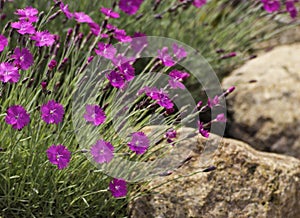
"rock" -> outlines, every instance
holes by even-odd
[[[234,218],[239,217],[266,217],[275,218],[279,217],[296,218],[300,213],[300,160],[292,157],[269,153],[260,152],[255,150],[245,143],[231,139],[223,139],[213,156],[213,160],[217,169],[213,171],[196,173],[195,172],[200,170],[198,164],[201,160],[201,154],[195,152],[192,159],[172,174],[168,176],[164,176],[153,179],[144,189],[144,193],[148,193],[132,200],[129,205],[130,216],[134,218],[169,217],[202,217],[206,218],[215,217],[230,217]],[[194,148],[200,147],[207,140],[197,135],[197,143],[187,143],[194,146]],[[155,189],[151,191],[152,187],[156,187]]]
[[[261,150],[285,154],[300,158],[300,69],[300,63],[299,59],[300,53],[300,44],[286,46],[281,46],[257,58],[250,61],[240,68],[236,70],[228,77],[223,80],[223,87],[228,88],[234,84],[237,90],[228,97],[228,136],[247,142],[255,148]]]

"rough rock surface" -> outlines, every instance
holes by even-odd
[[[223,87],[227,88],[232,85],[236,85],[236,91],[228,97],[228,114],[229,118],[228,127],[228,136],[247,142],[255,148],[261,150],[285,154],[300,158],[300,58],[300,44],[294,45],[277,47],[273,50],[255,59],[250,61],[240,68],[236,70],[229,76],[223,80]]]
[[[214,163],[217,169],[210,172],[203,172],[188,176],[185,176],[199,170],[198,163],[202,161],[199,153],[195,152],[192,159],[169,176],[159,177],[153,180],[147,185],[146,191],[160,184],[167,183],[155,189],[147,195],[139,197],[132,201],[129,206],[130,217],[144,218],[158,217],[162,218],[167,217],[181,218],[186,217],[202,217],[206,218],[215,217],[230,217],[234,218],[239,217],[266,217],[275,218],[279,217],[294,218],[299,217],[300,211],[300,161],[296,158],[275,154],[256,151],[248,145],[240,141],[229,139],[223,139],[214,155]],[[197,143],[186,141],[188,147],[201,148],[206,139],[196,135]]]

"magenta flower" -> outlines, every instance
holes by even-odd
[[[115,71],[111,71],[110,73],[106,75],[107,79],[109,80],[111,85],[116,88],[123,88],[125,85],[125,81],[121,74]]]
[[[216,96],[212,99],[208,98],[207,104],[209,108],[210,107],[211,108],[219,104],[219,98],[220,97]]]
[[[15,83],[19,81],[20,75],[18,71],[18,68],[14,66],[10,63],[2,62],[4,63],[0,63],[0,81],[4,82],[5,83],[9,82],[11,83]]]
[[[214,119],[218,122],[226,122],[226,118],[224,114],[224,113],[217,115],[216,119]]]
[[[100,26],[96,23],[94,22],[90,22],[92,23],[88,23],[89,26],[92,33],[96,36],[98,36],[101,30]]]
[[[49,147],[46,152],[49,160],[52,164],[57,165],[58,169],[61,170],[65,168],[66,168],[70,161],[71,157],[71,152],[63,145],[53,145]]]
[[[178,60],[180,60],[186,57],[187,56],[187,52],[185,51],[184,47],[180,47],[178,44],[174,43],[172,47],[173,47],[173,52],[175,56],[177,59]]]
[[[171,87],[171,88],[176,89],[176,88],[185,89],[185,86],[180,82],[182,81],[190,76],[189,74],[183,71],[175,70],[174,70],[169,73],[170,78],[168,82]]]
[[[115,198],[123,197],[127,195],[127,188],[126,181],[122,179],[118,179],[114,178],[109,184],[109,189],[112,194]]]
[[[6,123],[10,125],[15,129],[21,130],[24,127],[29,124],[30,120],[30,116],[27,112],[22,106],[18,105],[15,105],[8,108],[6,117],[5,118]]]
[[[113,159],[114,155],[113,153],[114,149],[114,148],[110,142],[107,142],[103,140],[98,140],[95,145],[92,146],[90,151],[93,158],[97,163],[108,163]]]
[[[8,41],[6,37],[0,34],[0,51],[1,53],[8,44]]]
[[[191,75],[189,74],[188,73],[184,71],[180,71],[175,69],[176,70],[172,70],[169,74],[169,76],[177,80],[181,80],[181,81],[189,77]]]
[[[75,20],[79,23],[93,23],[93,21],[90,16],[89,16],[83,12],[75,12],[74,15]]]
[[[109,23],[107,23],[106,28],[107,29],[113,31],[119,28],[117,28],[117,27]]]
[[[136,133],[132,133],[132,140],[129,142],[128,143],[129,148],[137,154],[144,154],[147,150],[150,144],[150,142],[147,136],[142,132],[134,132]]]
[[[147,86],[143,88],[137,93],[140,94],[144,92],[145,92],[146,95],[157,102],[157,104],[158,104],[168,110],[172,109],[174,105],[168,96],[168,94],[163,91],[165,90],[158,90],[157,88],[147,87]]]
[[[194,0],[193,3],[193,4],[195,7],[199,8],[206,4],[206,0]]]
[[[268,13],[272,13],[279,10],[280,8],[280,1],[278,0],[261,0],[263,4],[264,8]]]
[[[165,137],[166,137],[168,143],[173,143],[173,139],[176,138],[177,134],[176,129],[175,131],[172,127],[172,129],[170,129],[165,133]]]
[[[15,22],[11,23],[11,27],[14,29],[17,29],[17,32],[22,35],[27,34],[33,34],[35,33],[35,29],[33,25],[32,24],[32,23],[24,21],[17,21],[19,22]]]
[[[201,135],[206,138],[210,137],[209,136],[209,131],[205,130],[204,128],[204,124],[202,122],[198,121],[198,130]]]
[[[291,17],[291,18],[295,19],[297,17],[298,13],[297,8],[295,6],[295,2],[293,0],[291,1],[292,0],[287,0],[286,3],[286,9],[290,15]]]
[[[13,64],[19,68],[19,69],[23,70],[27,70],[33,63],[33,56],[27,48],[22,48],[22,51],[20,48],[16,48],[11,56],[12,59],[14,59]]]
[[[104,8],[104,7],[100,9],[100,12],[106,16],[110,18],[111,18],[115,19],[120,17],[120,15],[116,12],[115,12],[110,8]]]
[[[36,22],[38,19],[38,15],[37,17],[38,11],[37,9],[30,6],[29,6],[24,9],[19,9],[14,13],[17,14],[19,16],[19,20],[22,21],[26,21],[32,23],[32,22]]]
[[[138,11],[140,7],[143,2],[143,0],[120,0],[119,3],[119,8],[124,12],[129,15],[134,15]]]
[[[116,48],[112,45],[111,44],[107,44],[100,42],[98,44],[98,49],[95,49],[96,54],[100,56],[102,56],[106,58],[111,60],[111,58],[112,60],[117,52]]]
[[[52,46],[54,44],[55,40],[55,35],[51,34],[46,30],[45,31],[37,32],[36,31],[35,35],[31,36],[31,40],[32,40],[36,41],[35,45],[39,47],[48,46]]]
[[[168,53],[168,48],[166,47],[164,47],[160,50],[158,50],[158,58],[162,61],[163,65],[168,66],[166,67],[171,67],[175,65],[175,63],[176,63]]]
[[[88,122],[92,123],[93,125],[97,126],[103,123],[105,123],[104,122],[106,118],[104,111],[97,105],[86,105],[86,113],[84,115],[84,119]]]
[[[118,67],[118,68],[121,74],[126,81],[132,81],[130,80],[134,79],[135,75],[135,69],[132,65],[127,62],[122,64]]]
[[[54,59],[52,59],[48,65],[49,69],[49,70],[53,70],[57,65],[57,61]]]
[[[117,56],[112,59],[113,64],[118,67],[119,67],[123,64],[128,62],[132,62],[136,60],[135,59],[134,57],[128,57],[121,55],[123,54],[118,54]]]
[[[175,106],[174,105],[168,96],[167,93],[166,93],[162,90],[156,94],[158,94],[157,100],[156,98],[158,104],[162,107],[164,107],[166,109],[171,109]]]
[[[46,103],[47,104],[42,105],[41,110],[41,116],[43,120],[44,121],[48,124],[57,124],[61,122],[62,122],[63,117],[64,113],[64,109],[62,105],[61,104],[54,101],[55,100],[51,100]]]
[[[131,43],[131,45],[132,49],[136,52],[140,52],[143,49],[148,46],[148,41],[146,35],[142,33],[136,33],[132,36],[134,37]]]
[[[64,5],[64,3],[62,2],[60,3],[60,7],[61,11],[65,14],[65,16],[69,19],[73,18],[73,14],[69,11],[68,4]]]
[[[114,38],[118,40],[120,42],[125,42],[123,43],[130,42],[132,41],[132,38],[131,37],[127,35],[126,31],[122,29],[115,29],[114,34]]]

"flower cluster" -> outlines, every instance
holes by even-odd
[[[271,13],[279,11],[281,8],[281,4],[280,0],[261,0],[262,3],[265,10],[269,13]],[[299,1],[297,0],[286,0],[285,3],[286,12],[288,12],[292,19],[296,18],[298,14],[298,10],[296,6],[296,3]]]
[[[52,125],[59,128],[68,117],[64,115],[69,111],[70,104],[60,97],[59,87],[64,83],[69,83],[65,80],[69,72],[60,73],[74,65],[79,68],[74,75],[79,75],[92,60],[97,55],[101,60],[106,59],[112,63],[113,69],[106,72],[105,79],[108,89],[123,91],[139,72],[135,67],[138,60],[138,54],[148,46],[148,40],[145,34],[137,32],[130,35],[125,30],[113,25],[113,21],[121,17],[124,13],[131,16],[137,14],[143,4],[144,0],[119,0],[117,5],[120,10],[115,7],[109,8],[101,7],[99,11],[104,20],[101,24],[94,21],[92,17],[82,11],[70,11],[69,6],[61,1],[56,1],[52,11],[57,10],[54,14],[50,15],[44,19],[37,9],[30,6],[14,11],[19,20],[9,23],[10,33],[3,32],[0,36],[0,53],[8,54],[0,64],[0,81],[6,86],[16,88],[16,85],[6,83],[18,83],[21,79],[20,86],[27,82],[26,89],[30,87],[39,100],[44,98],[49,100],[42,104],[38,103],[34,108],[32,102],[9,106],[6,110],[5,122],[13,128],[20,131],[36,121],[43,123],[46,128]],[[173,101],[176,97],[169,94],[175,89],[185,89],[183,82],[191,76],[187,71],[174,69],[178,63],[188,57],[188,53],[183,46],[175,43],[168,47],[165,46],[155,51],[154,64],[166,70],[169,77],[168,84],[163,88],[144,86],[136,93],[148,101],[146,107],[154,106],[162,111],[168,113],[176,110]],[[92,160],[98,164],[108,164],[115,158],[120,146],[103,137],[90,146],[89,154]],[[80,105],[85,107],[85,111],[81,116],[82,121],[86,124],[100,129],[109,125],[109,111],[99,103],[93,104]],[[137,157],[145,156],[151,146],[151,139],[143,132],[139,130],[129,134],[123,144],[126,151]],[[67,168],[71,161],[72,153],[67,146],[59,143],[53,144],[47,148],[46,153],[48,160],[60,170]],[[55,19],[58,15],[62,15],[66,22],[73,22],[77,25],[66,31],[66,35],[57,35],[50,32],[46,27],[48,23]],[[109,190],[115,198],[127,196],[127,185],[125,180],[121,178],[114,178],[109,185]],[[164,133],[164,137],[169,144],[174,145],[177,133],[174,127]],[[126,53],[119,53],[113,42],[128,43],[131,56],[126,56]],[[198,110],[200,111],[218,106],[220,95],[209,99],[207,105]],[[199,122],[199,133],[206,137],[210,136],[208,129],[210,123]],[[77,59],[69,55],[75,51],[88,47],[88,55]],[[206,4],[206,0],[180,1],[199,8]],[[210,122],[225,122],[226,118],[224,114],[219,114]],[[17,35],[19,46],[15,47],[11,39]],[[88,35],[79,31],[89,29]],[[38,107],[39,112],[35,112]]]
[[[30,120],[30,116],[23,106],[19,105],[12,105],[14,106],[10,106],[7,110],[7,114],[5,118],[6,123],[10,125],[15,129],[21,130],[22,129],[27,125],[29,124]],[[61,122],[62,122],[63,117],[64,113],[64,109],[62,105],[61,104],[54,101],[55,100],[51,100],[41,106],[41,116],[42,120],[46,122],[48,124],[57,124]]]

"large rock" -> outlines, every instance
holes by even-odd
[[[300,44],[295,45],[285,46],[279,47],[255,59],[250,61],[240,68],[235,71],[228,77],[223,80],[223,87],[226,88],[234,84],[237,90],[228,97],[228,114],[229,118],[228,127],[228,136],[245,141],[257,149],[291,155],[300,158]]]
[[[237,140],[227,139],[223,139],[213,157],[214,163],[217,169],[210,172],[193,173],[199,170],[199,162],[201,162],[201,155],[195,151],[191,160],[170,175],[157,178],[153,180],[149,183],[144,191],[146,194],[149,189],[149,194],[134,199],[130,204],[129,209],[131,217],[144,218],[158,217],[162,218],[167,217],[181,218],[188,217],[201,217],[205,218],[216,217],[230,217],[234,218],[239,217],[266,217],[275,218],[280,217],[291,218],[295,218],[299,217],[300,211],[300,161],[295,158],[276,154],[260,152],[255,150],[246,144]],[[185,141],[187,147],[201,148],[206,139],[196,135],[197,142],[193,141]],[[156,188],[151,191],[154,186]]]

